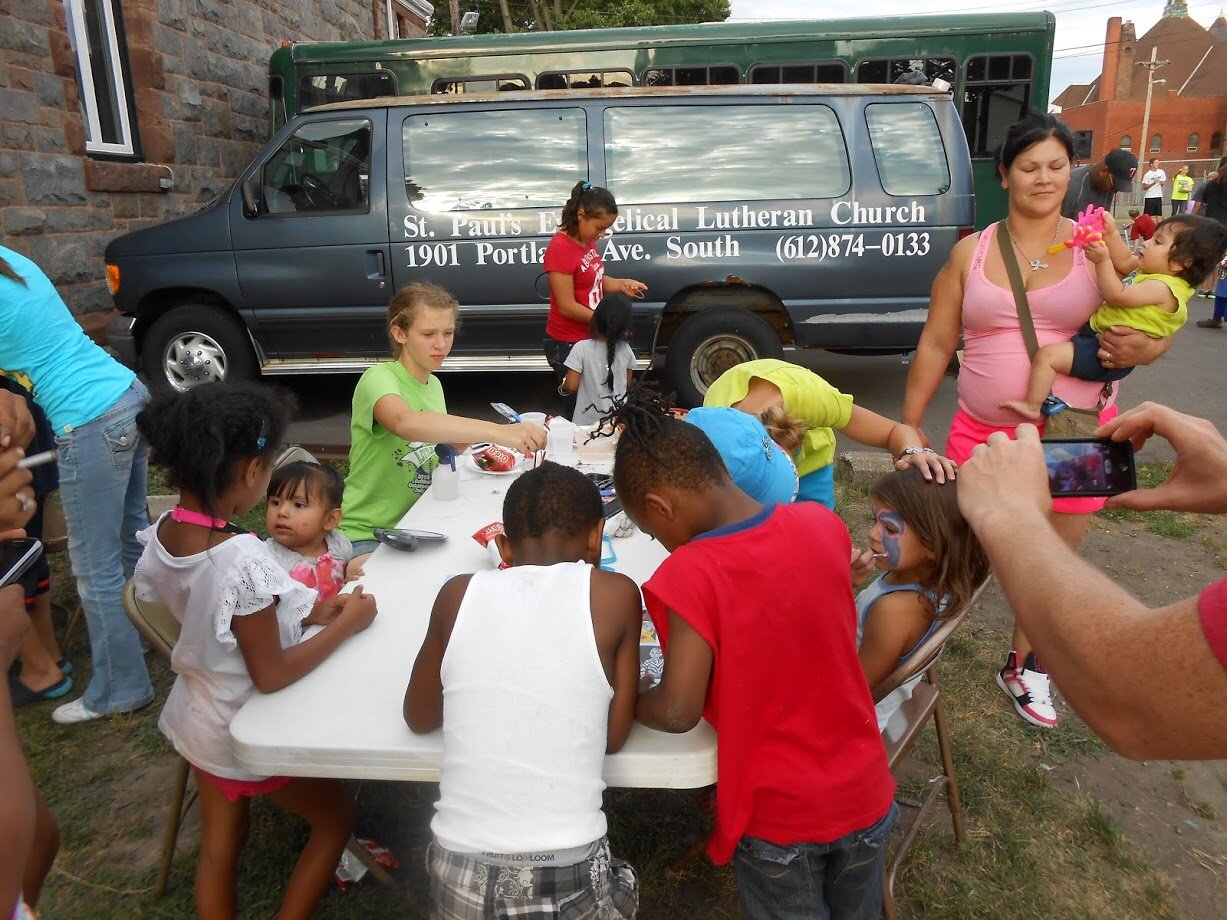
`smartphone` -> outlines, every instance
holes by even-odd
[[[1042,439],[1049,481],[1050,493],[1053,497],[1090,497],[1111,496],[1136,489],[1136,473],[1131,442],[1092,438],[1078,439]]]
[[[429,542],[444,542],[447,538],[445,534],[426,531],[395,529],[375,528],[373,533],[377,540],[386,545],[398,550],[411,551],[416,550],[420,543]]]
[[[43,549],[42,543],[38,539],[30,538],[17,538],[0,542],[0,574],[0,588],[6,587],[16,582],[31,566],[37,560]]]

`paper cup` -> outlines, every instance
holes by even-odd
[[[547,454],[552,458],[556,458],[561,461],[574,455],[574,438],[576,427],[573,423],[561,418],[555,418],[550,425],[547,436]]]
[[[537,412],[520,413],[521,421],[532,423],[544,428],[547,416],[546,413]]]

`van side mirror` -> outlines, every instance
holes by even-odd
[[[241,183],[240,192],[243,204],[243,211],[245,216],[250,217],[254,217],[258,215],[257,185],[259,181],[259,174],[250,177]]]

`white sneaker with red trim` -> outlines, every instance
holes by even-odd
[[[1017,668],[1017,652],[1011,651],[1005,665],[996,677],[997,683],[1011,700],[1017,713],[1026,721],[1039,727],[1048,729],[1060,723],[1051,698],[1050,678],[1038,664],[1033,653],[1028,656],[1023,668]]]

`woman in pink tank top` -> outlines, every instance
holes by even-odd
[[[1012,432],[1022,419],[997,404],[1022,397],[1027,388],[1030,366],[1014,299],[997,240],[998,224],[958,242],[934,283],[928,318],[911,366],[902,415],[903,423],[921,429],[925,411],[962,337],[964,348],[958,383],[958,406],[944,452],[960,464],[994,431]],[[1070,174],[1074,142],[1069,128],[1054,116],[1032,113],[1009,129],[999,153],[998,170],[1008,195],[1008,224],[1040,346],[1072,338],[1102,301],[1082,250],[1048,252],[1049,246],[1072,236],[1073,222],[1060,214]],[[1028,638],[1015,626],[1012,650],[996,680],[1023,719],[1042,727],[1055,726],[1058,720],[1051,700],[1047,675],[1035,658]],[[1169,348],[1171,340],[1154,340],[1139,331],[1120,328],[1102,336],[1100,356],[1106,367],[1128,367],[1151,363]],[[1091,513],[1102,507],[1103,499],[1057,499],[1054,526],[1074,552],[1086,535]],[[1072,406],[1096,406],[1102,385],[1059,375],[1052,391]],[[1122,265],[1129,254],[1120,237],[1107,240],[1114,264]],[[1100,421],[1116,415],[1115,386]]]

